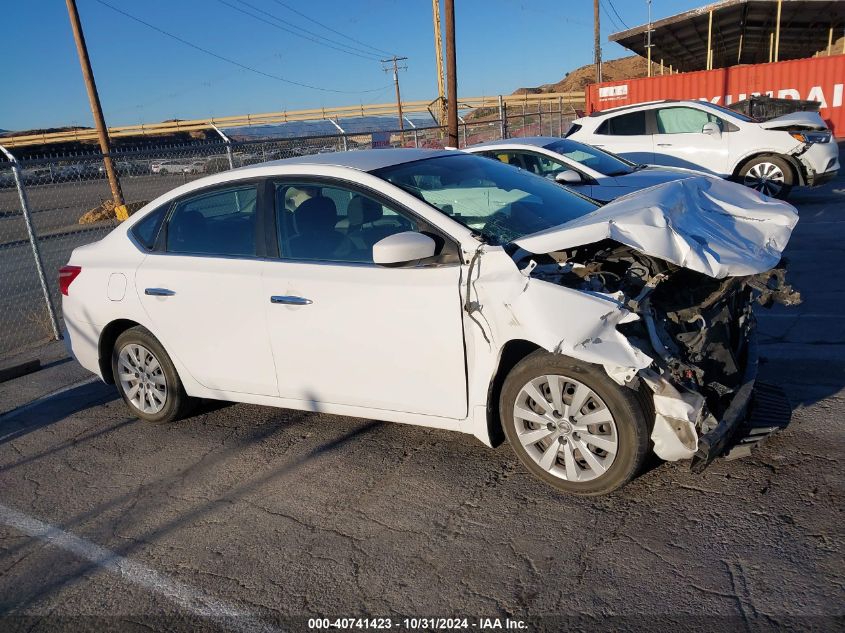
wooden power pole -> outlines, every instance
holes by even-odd
[[[458,147],[458,122],[456,60],[455,29],[454,0],[445,0],[446,38],[446,64],[448,93],[447,114],[448,145],[452,147]]]
[[[596,82],[599,83],[602,81],[601,61],[601,49],[600,26],[599,0],[593,0],[594,10],[594,59],[596,70]]]
[[[438,114],[439,118],[438,122],[441,126],[444,125],[447,119],[446,96],[443,62],[443,46],[441,33],[440,0],[432,0],[432,4],[436,61],[437,83],[438,89]]]
[[[75,0],[66,0],[67,7],[83,75],[97,132],[106,172],[114,201],[116,214],[119,219],[126,219],[126,212],[122,191],[116,175],[110,153],[108,133],[105,123],[82,28]]]
[[[392,63],[393,78],[394,80],[398,115],[400,130],[404,130],[404,120],[402,108],[401,97],[398,74],[400,68],[397,63],[399,61],[407,60],[407,57],[398,57],[394,56],[390,59],[381,60],[382,63]],[[385,71],[389,71],[391,69],[386,67]],[[401,68],[407,70],[407,66]]]

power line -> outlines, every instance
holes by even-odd
[[[625,28],[625,29],[629,29],[630,28],[624,21],[619,14],[612,0],[607,0],[608,3],[616,16]]]
[[[378,55],[326,38],[275,16],[272,14],[242,0],[236,1],[252,10],[263,14],[280,23],[271,22],[266,19],[245,10],[225,0],[217,0],[222,4],[262,22],[295,36],[344,53],[365,59],[376,61],[380,59]],[[280,24],[288,24],[291,29]],[[304,36],[300,31],[309,34]]]
[[[614,28],[618,30],[622,30],[622,28],[612,14],[608,10],[605,4],[604,0],[600,0],[600,6],[605,15],[609,20],[613,22]]]
[[[216,83],[230,79],[243,72],[243,68],[222,74],[217,74],[202,81],[197,83],[193,83],[186,87],[183,86],[181,90],[171,91],[157,96],[142,103],[137,103],[133,105],[120,108],[109,108],[108,111],[111,116],[131,111],[134,112],[169,99],[172,99],[207,87],[211,87]],[[279,55],[278,52],[255,61],[263,61],[270,59]],[[382,91],[386,90],[391,86],[387,86]]]
[[[280,0],[274,0],[276,3],[294,13],[317,25],[322,27],[335,34],[377,52],[388,55],[392,55],[393,54],[383,50],[372,46],[334,29],[325,24],[318,21],[310,17],[285,3]]]
[[[359,91],[350,91],[326,88],[295,81],[270,73],[265,72],[246,65],[224,56],[220,55],[162,29],[122,10],[102,0],[95,1],[128,18],[194,49],[220,60],[262,76],[289,84],[324,92],[351,94],[361,94],[384,90],[385,87]]]

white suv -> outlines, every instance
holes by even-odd
[[[798,112],[765,121],[758,121],[742,114],[705,101],[690,101],[649,102],[597,112],[574,121],[567,137],[611,151],[637,163],[703,169],[723,177],[733,178],[767,195],[784,198],[795,185],[816,186],[833,178],[839,170],[839,153],[830,131],[818,113]]]

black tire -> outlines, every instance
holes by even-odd
[[[187,395],[176,370],[169,356],[161,344],[150,331],[140,325],[124,331],[116,340],[112,353],[112,370],[116,387],[127,406],[134,415],[140,419],[157,423],[167,423],[176,421],[188,415],[195,408],[196,400]],[[120,355],[125,348],[133,349],[127,346],[140,346],[148,350],[158,363],[160,371],[156,370],[156,377],[163,377],[165,381],[164,400],[160,410],[153,412],[146,412],[130,399],[124,382],[121,378]]]
[[[611,379],[601,367],[588,364],[560,355],[538,350],[525,358],[514,367],[505,379],[500,398],[500,415],[503,428],[509,443],[520,460],[529,471],[541,480],[561,491],[577,495],[592,496],[607,494],[625,485],[639,472],[647,456],[649,448],[649,424],[642,400],[634,390],[619,385]],[[588,481],[569,481],[546,470],[534,459],[519,439],[518,423],[514,417],[514,408],[521,391],[532,380],[551,374],[576,380],[599,397],[612,416],[616,429],[617,450],[610,465],[604,473]],[[560,466],[561,457],[559,452],[556,457],[555,466]],[[563,399],[572,398],[564,388]],[[546,404],[552,404],[547,395]],[[588,399],[583,406],[591,404]]]
[[[772,197],[786,199],[795,184],[795,173],[791,164],[785,159],[776,155],[757,156],[745,164],[738,173],[738,182]],[[776,185],[775,181],[766,182],[764,178],[759,177],[761,171],[765,172],[768,168],[766,165],[776,167],[775,174],[779,172],[782,176],[782,183],[776,191],[772,188]]]

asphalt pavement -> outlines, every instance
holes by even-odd
[[[91,381],[53,345],[48,373],[0,384],[0,444],[0,628],[41,632],[58,628],[130,630],[216,628],[222,630],[309,630],[307,617],[390,617],[393,630],[410,630],[403,617],[468,617],[468,629],[488,630],[478,618],[527,619],[528,630],[809,630],[845,630],[844,475],[845,433],[845,177],[818,189],[793,194],[802,218],[787,249],[791,280],[805,298],[800,307],[759,311],[762,339],[761,379],[783,386],[793,405],[793,423],[748,459],[716,462],[700,476],[680,464],[652,463],[647,471],[620,492],[599,499],[570,498],[542,485],[522,468],[507,445],[491,451],[469,436],[417,427],[246,405],[212,404],[178,425],[153,425],[132,419],[112,388]]]

